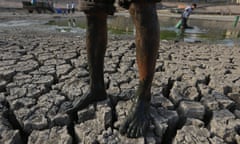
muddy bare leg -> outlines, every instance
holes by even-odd
[[[156,6],[154,2],[140,2],[136,3],[131,3],[129,10],[135,25],[136,29],[136,45],[137,63],[139,71],[139,86],[136,93],[136,99],[132,107],[129,115],[126,120],[120,128],[120,132],[127,135],[129,137],[135,137],[144,136],[146,131],[149,126],[150,116],[149,110],[151,97],[151,86],[155,70],[155,66],[156,62],[157,52],[159,45],[159,26],[158,19],[156,11]]]
[[[74,101],[72,106],[65,112],[70,113],[71,113],[75,112],[84,108],[90,104],[97,101],[103,100],[107,98],[107,96],[104,84],[104,76],[103,72],[104,64],[104,57],[106,49],[107,41],[107,26],[106,21],[107,17],[107,13],[105,12],[97,11],[99,12],[90,12],[86,13],[87,17],[87,31],[86,42],[88,61],[89,68],[90,82],[90,92],[80,97],[76,100]]]

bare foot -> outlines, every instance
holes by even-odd
[[[128,137],[135,138],[140,137],[145,135],[150,124],[150,115],[149,110],[150,104],[147,102],[142,101],[144,100],[138,100],[133,106],[131,111],[129,115],[125,121],[121,126],[120,129],[120,133],[124,135],[125,133]]]
[[[100,93],[94,94],[90,92],[91,93],[88,93],[80,97],[79,97],[73,101],[73,102],[66,106],[65,110],[64,112],[68,114],[72,114],[87,107],[90,104],[107,99],[107,95],[106,93],[102,94],[101,95]]]

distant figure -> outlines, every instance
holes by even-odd
[[[71,4],[71,10],[73,14],[75,11],[75,3],[73,1]]]
[[[70,5],[68,2],[66,6],[67,10],[68,15],[71,11],[70,6]]]
[[[194,3],[190,6],[188,6],[184,9],[184,13],[183,11],[181,18],[182,18],[182,24],[181,28],[184,29],[188,28],[187,21],[189,17],[192,12],[197,6],[198,5]]]
[[[54,9],[54,5],[53,0],[49,0],[48,2],[49,6],[53,7]]]
[[[34,5],[36,2],[36,0],[31,0],[31,4]]]

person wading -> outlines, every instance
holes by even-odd
[[[181,29],[185,29],[189,27],[187,23],[187,21],[189,17],[192,12],[197,6],[198,5],[194,3],[190,6],[187,6],[184,10],[184,11],[181,16],[182,22]]]

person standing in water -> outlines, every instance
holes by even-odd
[[[184,10],[184,11],[181,16],[182,22],[181,29],[185,29],[188,28],[187,21],[189,17],[192,12],[197,6],[196,2],[195,4],[194,2],[191,6],[187,6]]]

